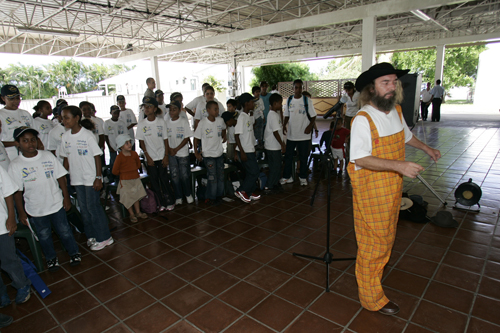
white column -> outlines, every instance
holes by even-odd
[[[156,89],[161,89],[160,86],[159,68],[158,65],[158,57],[156,56],[154,56],[150,58],[151,64],[151,68],[152,76],[155,80],[156,84]]]
[[[376,16],[371,16],[369,17],[363,18],[362,29],[362,71],[368,70],[371,66],[375,64],[376,46],[376,24],[377,20]]]
[[[437,45],[436,48],[436,54],[435,81],[438,80],[443,80],[444,61],[445,53],[445,45]],[[433,84],[435,83],[434,81]]]

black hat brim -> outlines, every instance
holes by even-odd
[[[363,72],[357,79],[355,85],[356,90],[361,92],[363,88],[367,85],[371,83],[376,79],[383,76],[395,74],[399,78],[405,75],[410,71],[409,69],[405,70],[392,69],[388,68],[384,68],[380,69],[374,69]]]

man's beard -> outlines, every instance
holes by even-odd
[[[382,96],[377,93],[379,92],[375,92],[375,94],[372,98],[372,103],[381,111],[390,111],[394,108],[396,101],[396,92],[394,91],[393,90],[392,94],[393,96],[389,98],[385,98],[385,96]]]

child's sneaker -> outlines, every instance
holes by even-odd
[[[176,205],[182,205],[183,201],[181,197],[180,199],[176,199],[175,204]]]
[[[96,243],[96,239],[94,238],[89,238],[87,241],[87,246],[90,247]]]
[[[168,205],[166,208],[167,211],[171,211],[175,208],[175,204],[171,204],[173,205]]]
[[[1,296],[0,301],[0,308],[6,307],[7,306],[11,304],[11,301],[7,293],[5,293]]]
[[[114,242],[114,240],[111,236],[110,238],[101,242],[96,242],[90,249],[93,251],[97,251],[101,250],[105,247],[113,244]]]
[[[26,286],[19,289],[18,289],[15,301],[17,304],[21,304],[26,302],[29,300],[30,296],[30,285],[26,285]]]
[[[81,261],[81,254],[79,253],[76,254],[70,257],[70,266],[76,266],[80,265]]]
[[[190,204],[194,202],[193,196],[191,195],[189,196],[187,196],[186,199],[187,203]]]
[[[250,197],[243,191],[237,191],[235,192],[235,196],[236,196],[242,200],[242,201],[246,203],[250,203],[251,201]]]
[[[252,193],[249,198],[250,198],[251,201],[255,201],[261,199],[261,196],[255,193]]]
[[[287,179],[285,178],[280,179],[280,184],[285,185],[283,184],[288,184],[293,183],[294,179],[293,181],[293,177],[291,177]]]
[[[56,258],[55,258],[51,260],[47,260],[47,266],[49,271],[51,272],[55,272],[59,270],[60,267],[57,256]]]
[[[307,186],[308,184],[307,179],[303,178],[301,178],[299,177],[301,187],[302,186]]]
[[[13,317],[4,314],[0,314],[0,328],[6,327],[10,325],[13,321]]]

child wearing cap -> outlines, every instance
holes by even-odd
[[[270,109],[268,114],[264,137],[264,144],[269,164],[269,174],[267,186],[269,190],[276,192],[282,191],[282,187],[279,181],[281,172],[282,162],[282,154],[284,154],[286,150],[286,146],[283,137],[283,130],[281,118],[279,113],[282,109],[282,105],[283,99],[281,95],[277,94],[272,94],[269,99]]]
[[[215,91],[213,87],[208,85],[205,89],[204,93],[205,101],[200,101],[196,107],[196,112],[194,118],[194,129],[196,130],[197,126],[201,119],[208,117],[208,110],[206,109],[208,101],[213,101],[218,104],[218,108],[219,114],[223,113],[225,110],[223,105],[219,101],[215,100]]]
[[[10,160],[12,160],[18,156],[18,152],[15,141],[13,137],[13,133],[16,128],[23,126],[33,127],[33,119],[30,113],[19,108],[21,100],[21,95],[17,87],[13,85],[4,85],[1,89],[0,104],[4,104],[4,108],[0,110],[0,121],[2,122],[3,128],[0,138],[8,154]]]
[[[140,211],[140,200],[146,196],[145,190],[140,178],[138,171],[140,167],[140,162],[138,154],[132,150],[132,139],[126,134],[121,134],[116,137],[116,145],[120,152],[115,161],[112,171],[114,175],[119,176],[120,182],[116,193],[120,195],[120,202],[127,209],[130,216],[130,220],[134,223],[138,222],[138,217],[144,219],[148,217],[146,214]]]
[[[193,203],[194,200],[192,195],[191,182],[191,172],[188,145],[190,139],[193,135],[187,119],[180,117],[182,105],[177,101],[170,102],[169,109],[170,117],[166,122],[169,147],[169,163],[174,192],[176,199],[175,204],[177,205],[182,204],[182,199],[184,195],[188,204]]]
[[[52,225],[70,257],[70,266],[80,265],[81,255],[66,216],[66,212],[71,208],[71,202],[67,188],[66,177],[67,171],[52,153],[42,150],[37,150],[37,143],[38,131],[28,127],[20,127],[14,131],[15,140],[19,143],[20,155],[12,161],[9,167],[9,174],[19,189],[14,195],[19,219],[25,226],[29,224],[27,213],[31,216],[31,220],[36,229],[40,245],[45,256],[49,271],[53,272],[59,270],[59,264],[52,238]]]
[[[82,112],[77,106],[65,106],[62,110],[63,121],[65,126],[69,130],[63,134],[61,141],[61,149],[60,154],[64,159],[63,165],[70,172],[71,185],[75,188],[84,224],[85,233],[87,237],[87,244],[92,251],[98,251],[114,243],[109,230],[107,218],[100,202],[100,197],[99,193],[103,186],[102,167],[100,156],[102,152],[95,139],[94,133],[82,127]]]
[[[252,93],[256,100],[255,103],[255,108],[253,112],[254,120],[255,120],[254,127],[254,132],[258,145],[257,149],[263,149],[264,121],[264,108],[265,110],[264,101],[260,97],[261,88],[258,86],[254,86],[252,89]]]
[[[224,121],[219,115],[219,103],[213,100],[206,103],[205,109],[209,117],[201,119],[194,133],[194,138],[195,155],[199,162],[203,160],[207,171],[208,183],[206,193],[206,204],[217,205],[221,203],[224,190],[224,175],[223,144],[226,140],[226,127]],[[201,141],[201,155],[198,150],[200,139]]]
[[[179,92],[175,92],[170,95],[170,102],[177,102],[181,105],[181,109],[179,115],[179,117],[188,121],[188,112],[186,108],[184,108],[183,103],[183,95]],[[164,115],[164,120],[167,121],[170,119],[169,105],[167,105],[166,110],[165,117]]]
[[[136,137],[139,141],[140,147],[143,151],[147,161],[147,171],[150,178],[153,192],[156,194],[160,202],[160,211],[165,210],[173,210],[175,206],[171,189],[168,182],[167,167],[169,163],[168,155],[169,143],[168,145],[167,127],[164,119],[156,116],[158,105],[156,98],[144,97],[143,101],[146,119],[139,121],[137,128],[137,135]]]
[[[117,103],[121,110],[119,119],[123,121],[127,124],[128,133],[132,140],[132,149],[135,150],[135,135],[133,127],[137,125],[137,120],[136,116],[132,110],[127,108],[126,107],[126,101],[124,96],[122,95],[118,95],[117,98]]]
[[[44,147],[38,147],[38,149],[48,149],[49,143],[49,134],[52,129],[55,125],[51,120],[47,117],[52,114],[52,107],[50,103],[41,99],[33,108],[39,115],[33,120],[33,128],[38,131],[40,139]]]
[[[259,167],[257,161],[255,152],[254,119],[252,114],[255,107],[254,97],[248,93],[243,93],[238,100],[242,107],[242,111],[238,118],[238,119],[235,129],[236,150],[238,151],[239,159],[243,165],[245,170],[245,178],[240,187],[235,193],[236,196],[246,203],[260,199],[260,195],[254,193],[256,188],[256,184],[259,174]]]
[[[167,112],[167,106],[164,101],[164,94],[162,90],[159,89],[155,91],[155,97],[158,103],[157,116],[157,117],[164,118]]]
[[[227,133],[226,159],[231,162],[235,160],[235,150],[236,146],[235,135],[235,127],[237,122],[236,119],[236,112],[225,111],[221,116],[224,121],[226,125]]]
[[[117,154],[118,147],[116,143],[116,139],[118,135],[125,134],[127,131],[127,127],[126,123],[119,119],[120,114],[121,112],[119,107],[115,105],[110,107],[111,119],[105,120],[104,126],[105,140],[109,148],[110,154],[110,161],[109,163],[110,169],[113,169],[113,165],[115,161]],[[113,179],[110,180],[113,181]]]
[[[13,235],[17,228],[15,217],[14,195],[19,189],[6,170],[0,167],[0,195],[2,199],[0,201],[0,261],[2,264],[2,269],[8,274],[12,281],[12,286],[17,289],[17,293],[15,301],[19,304],[27,301],[30,297],[30,289],[31,281],[26,277],[20,260],[16,253],[15,239]],[[7,291],[0,274],[0,308],[8,306],[11,302],[9,295],[8,296]]]

